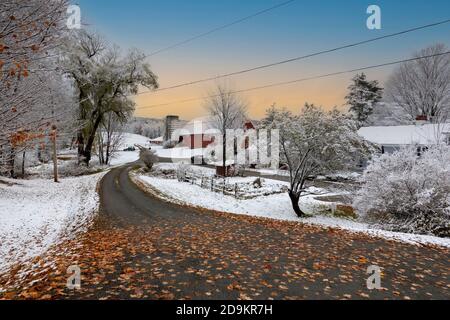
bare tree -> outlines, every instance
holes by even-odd
[[[99,160],[100,164],[108,165],[119,149],[123,141],[124,125],[126,124],[112,112],[105,117],[105,120],[101,127],[101,131],[98,132],[98,152]]]
[[[430,121],[435,122],[441,122],[446,120],[450,113],[450,54],[444,54],[450,50],[443,44],[436,44],[420,51],[414,54],[415,57],[433,56],[404,63],[396,70],[387,83],[387,92],[388,96],[393,102],[397,104],[414,120],[418,116],[422,115],[427,116]]]
[[[242,126],[246,116],[247,106],[243,99],[225,85],[223,84],[218,84],[213,92],[212,91],[209,98],[207,99],[205,107],[209,113],[210,117],[215,129],[218,129],[222,137],[222,163],[225,175],[227,175],[226,169],[227,139],[227,130],[236,129]]]

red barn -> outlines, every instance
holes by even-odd
[[[214,121],[211,121],[209,117],[205,117],[201,118],[198,118],[191,121],[179,131],[179,140],[178,142],[191,149],[207,148],[210,144],[214,143],[215,139],[214,135],[218,134],[220,131],[214,128]],[[256,128],[251,121],[246,121],[244,124],[244,132]]]
[[[196,149],[205,148],[214,142],[214,135],[220,131],[213,128],[213,122],[207,117],[202,118],[198,118],[191,121],[186,125],[179,130],[179,140],[178,142],[191,149]]]

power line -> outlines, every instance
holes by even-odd
[[[390,62],[348,70],[331,73],[305,78],[282,82],[265,85],[241,90],[232,91],[231,94],[234,94],[263,89],[267,88],[280,86],[303,82],[340,75],[362,71],[372,69],[384,67],[423,59],[450,54],[450,51],[447,52],[436,54],[406,59]],[[210,98],[220,97],[221,96],[217,94],[198,98],[193,98],[182,100],[161,104],[153,105],[137,108],[137,110],[156,108],[170,105],[203,100]]]
[[[442,21],[417,27],[394,33],[354,43],[341,46],[334,48],[321,51],[302,56],[297,57],[272,63],[255,67],[249,68],[234,72],[212,77],[197,80],[176,85],[168,87],[158,89],[151,91],[142,91],[136,95],[140,95],[164,91],[178,88],[192,85],[205,82],[216,80],[227,77],[239,75],[251,72],[293,62],[317,56],[337,51],[354,47],[388,38],[390,38],[409,33],[416,31],[441,25],[449,23],[450,19]]]
[[[150,57],[158,54],[175,48],[186,44],[193,41],[211,34],[224,29],[243,22],[247,20],[251,19],[255,17],[289,4],[297,0],[290,0],[279,4],[263,10],[242,18],[237,20],[218,27],[212,29],[208,31],[192,37],[182,41],[150,53],[147,57]]]

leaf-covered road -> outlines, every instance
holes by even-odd
[[[144,299],[374,299],[450,299],[450,250],[428,246],[417,246],[329,229],[295,223],[197,210],[164,202],[143,192],[132,183],[128,176],[129,167],[112,170],[103,180],[100,189],[103,210],[93,229],[63,246],[73,249],[68,253],[60,256],[58,247],[35,264],[40,265],[39,275],[35,272],[33,286],[18,288],[2,295],[5,298],[17,298]],[[368,290],[366,284],[366,270],[369,265],[377,265],[383,269],[381,290]],[[66,268],[71,265],[79,265],[82,273],[81,291],[66,289]],[[49,262],[55,262],[54,266],[44,266]]]

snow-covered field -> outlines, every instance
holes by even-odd
[[[430,236],[419,235],[400,233],[374,229],[363,223],[348,219],[324,215],[314,215],[320,207],[328,207],[332,204],[313,199],[317,196],[309,195],[301,198],[300,206],[304,212],[315,216],[304,219],[299,219],[295,214],[292,209],[288,193],[270,195],[246,200],[238,200],[231,196],[227,196],[204,189],[199,186],[181,182],[174,179],[169,179],[140,175],[135,177],[141,181],[158,190],[166,196],[165,199],[170,201],[218,211],[262,217],[283,220],[314,224],[326,227],[334,227],[343,229],[354,232],[362,232],[372,236],[376,236],[410,243],[433,244],[450,247],[450,239],[446,239]],[[281,183],[279,180],[275,183]]]
[[[59,155],[73,156],[75,160],[65,161],[59,160],[58,164],[61,175],[60,183],[53,183],[51,179],[53,172],[53,164],[49,163],[27,168],[27,172],[33,174],[30,180],[20,180],[2,179],[0,185],[0,273],[4,272],[14,264],[19,263],[43,254],[53,245],[73,235],[77,230],[82,230],[89,225],[98,206],[98,195],[96,191],[96,185],[104,173],[63,178],[77,173],[86,174],[76,164],[76,150],[62,150]],[[129,152],[119,151],[111,162],[111,166],[116,166],[135,161],[139,158],[139,151]],[[133,134],[125,134],[121,149],[138,144],[148,147],[148,138]],[[90,170],[95,172],[100,170],[107,169],[96,165],[97,160],[94,156]]]
[[[83,177],[62,179],[60,183],[54,183],[50,180],[37,179],[33,180],[18,180],[2,179],[3,183],[0,183],[0,273],[7,270],[13,264],[23,262],[29,259],[40,255],[47,251],[52,245],[64,240],[87,227],[91,221],[98,206],[98,197],[95,186],[103,174],[97,174]]]
[[[156,153],[159,157],[164,158],[169,158],[174,160],[174,162],[183,161],[187,160],[190,161],[191,157],[196,156],[202,155],[205,149],[196,149],[192,150],[186,147],[181,147],[170,149],[165,149],[161,146],[156,145],[152,145],[149,143],[150,139],[146,137],[137,134],[125,133],[123,137],[123,141],[120,147],[121,150],[133,146],[137,144],[141,145],[145,147],[151,147]],[[111,161],[111,165],[115,166],[136,161],[139,157],[139,151],[137,150],[135,151],[119,151],[114,157]]]
[[[122,142],[120,146],[120,150],[122,150],[128,147],[132,147],[136,144],[146,147],[150,146],[149,142],[149,138],[140,135],[128,133],[124,133]],[[135,151],[118,151],[111,160],[110,165],[115,166],[121,165],[132,162],[136,161],[139,157],[139,151],[137,150]],[[159,149],[160,147],[154,147]],[[154,148],[152,145],[152,149]]]

